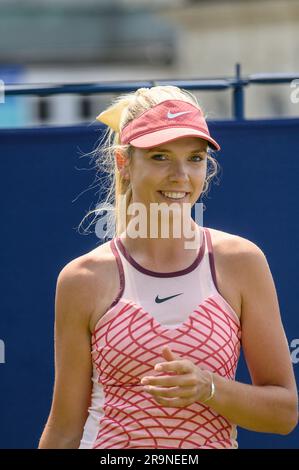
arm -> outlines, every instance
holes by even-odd
[[[79,261],[75,260],[64,267],[58,277],[56,289],[55,308],[55,376],[54,392],[51,410],[39,444],[39,449],[48,448],[56,449],[61,448],[78,448],[87,416],[91,393],[91,379],[92,371],[90,346],[89,320],[93,305],[94,297],[91,293],[92,280],[90,272],[81,265]]]
[[[245,358],[252,380],[252,385],[245,384],[213,374],[215,394],[206,404],[233,423],[249,430],[282,434],[287,434],[293,430],[298,420],[298,406],[296,385],[287,342],[281,321],[277,296],[271,273],[266,259],[262,251],[255,245],[247,240],[238,237],[233,254],[229,254],[231,263],[242,294],[242,344]],[[211,373],[194,366],[191,361],[178,358],[167,347],[162,353],[167,362],[161,363],[163,372],[175,372],[180,375],[170,377],[166,375],[158,377],[148,377],[140,382],[151,387],[146,389],[161,405],[182,407],[197,401],[203,402],[209,397],[211,388]],[[169,389],[175,385],[176,389]]]
[[[280,316],[279,306],[275,287],[269,266],[263,253],[256,245],[243,239],[242,243],[245,243],[245,249],[237,261],[237,272],[241,283],[242,301],[242,344],[244,355],[252,381],[252,385],[243,384],[214,375],[216,393],[209,403],[211,407],[231,421],[247,429],[257,431],[284,434],[291,432],[298,423],[298,399],[296,387],[288,345]]]

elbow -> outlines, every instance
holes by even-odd
[[[283,410],[281,414],[284,419],[282,420],[280,424],[280,428],[278,432],[279,434],[286,435],[290,434],[296,427],[298,423],[298,406],[297,395],[296,398],[290,402],[287,410]]]
[[[38,449],[78,449],[80,444],[82,435],[82,430],[78,433],[74,433],[74,430],[66,429],[62,427],[53,426],[48,423],[45,428],[38,445]]]
[[[74,437],[70,436],[62,436],[54,434],[48,434],[48,435],[42,438],[41,439],[38,445],[38,449],[78,449],[80,444],[80,438],[77,436]]]
[[[298,412],[296,409],[296,414],[294,413],[292,417],[289,418],[287,422],[284,422],[283,426],[282,426],[280,431],[279,434],[286,435],[290,434],[296,427],[298,423]]]

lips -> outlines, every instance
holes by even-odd
[[[164,198],[167,200],[176,201],[180,201],[184,200],[188,197],[190,193],[189,192],[181,191],[159,191],[159,192],[162,196]]]

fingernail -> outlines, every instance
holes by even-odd
[[[161,365],[156,365],[155,368],[156,371],[162,371],[163,369]]]
[[[141,383],[144,385],[149,383],[149,380],[147,379],[143,379],[142,378]]]

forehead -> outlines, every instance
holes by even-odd
[[[194,137],[182,137],[184,138],[179,138],[173,141],[158,145],[150,148],[144,149],[135,149],[145,154],[155,151],[174,152],[183,150],[190,151],[203,151],[207,150],[208,144],[206,140],[200,138]]]

